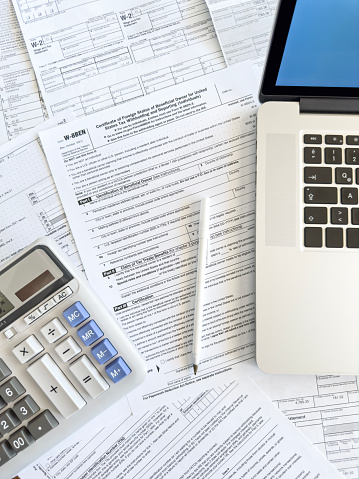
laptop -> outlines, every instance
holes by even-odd
[[[256,244],[256,357],[259,368],[268,373],[293,374],[359,374],[359,73],[359,0],[283,0],[279,6],[260,91],[261,105],[258,112]]]

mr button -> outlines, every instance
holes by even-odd
[[[64,317],[72,327],[75,327],[87,319],[90,315],[83,306],[81,302],[77,300],[77,302],[63,312]]]

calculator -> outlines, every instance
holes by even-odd
[[[30,463],[140,384],[146,376],[145,362],[117,321],[89,285],[82,272],[77,270],[52,239],[41,238],[0,267],[0,478],[9,479]]]

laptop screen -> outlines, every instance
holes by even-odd
[[[275,100],[298,100],[305,97],[346,98],[359,98],[359,0],[281,0],[278,10],[261,86],[260,95],[260,101]]]
[[[359,0],[298,0],[296,4],[276,82],[277,85],[286,86],[353,87],[359,87]]]

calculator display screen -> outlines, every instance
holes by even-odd
[[[14,309],[14,305],[6,298],[4,294],[0,291],[0,318],[1,318],[7,314],[9,312]]]
[[[46,271],[42,273],[27,284],[14,294],[23,302],[39,291],[45,286],[55,279],[50,271],[46,270]]]

